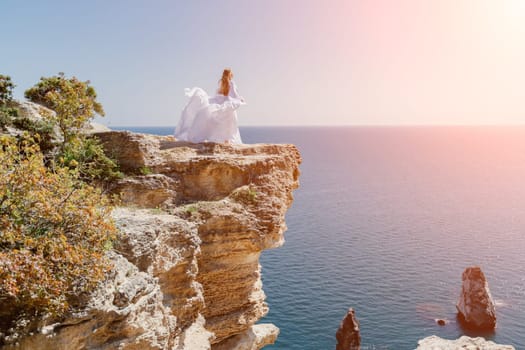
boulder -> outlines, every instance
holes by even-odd
[[[336,334],[337,343],[336,350],[359,350],[361,341],[359,327],[359,323],[355,316],[355,312],[353,308],[349,308],[347,314],[343,319]]]
[[[244,332],[231,337],[213,346],[213,350],[258,350],[267,345],[274,344],[279,334],[279,328],[272,324],[258,324],[254,325]]]
[[[485,276],[480,267],[476,266],[466,268],[462,275],[462,287],[460,296],[457,304],[458,318],[463,325],[467,328],[475,330],[493,330],[496,326],[496,321],[495,304],[492,298]]]
[[[466,336],[462,336],[461,338],[454,340],[443,339],[435,335],[423,339],[418,342],[418,346],[416,350],[515,350],[514,346],[497,344],[491,341],[488,341],[481,337],[473,338]]]
[[[436,319],[436,323],[441,326],[445,326],[448,322],[447,320],[443,319]]]
[[[111,131],[111,129],[105,125],[99,123],[93,122],[91,122],[87,124],[83,131],[84,133],[89,135],[101,132],[107,132]]]
[[[18,109],[18,115],[16,118],[18,122],[24,124],[27,120],[31,123],[38,123],[47,122],[51,118],[55,116],[55,112],[39,104],[27,101],[19,102],[21,101],[13,101],[11,106]],[[50,135],[51,139],[50,141],[54,144],[58,144],[63,142],[63,137],[58,125],[55,125]],[[16,125],[6,127],[7,134],[14,136],[18,136],[22,135],[24,131]]]

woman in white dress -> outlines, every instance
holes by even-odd
[[[237,116],[236,109],[245,103],[243,98],[238,94],[236,86],[232,79],[234,75],[230,69],[225,69],[219,83],[219,87],[215,96],[209,97],[203,89],[196,87],[189,89],[185,89],[186,96],[190,98],[182,112],[181,117],[175,131],[175,137],[179,140],[197,143],[207,141],[211,142],[241,144],[242,142],[237,123]]]

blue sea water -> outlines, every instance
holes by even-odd
[[[289,127],[240,128],[244,143],[294,143],[303,156],[301,186],[295,193],[295,200],[287,215],[286,243],[283,247],[263,252],[261,260],[264,288],[271,311],[262,321],[276,324],[282,330],[276,344],[267,349],[325,350],[335,348],[335,332],[348,307],[353,307],[360,322],[363,349],[415,349],[418,340],[434,334],[451,340],[467,333],[457,324],[455,306],[461,286],[461,272],[468,266],[480,264],[486,275],[493,297],[497,302],[498,327],[494,333],[482,335],[499,343],[515,345],[516,349],[525,349],[525,127]],[[167,135],[172,133],[173,128],[127,128],[136,131]],[[451,322],[442,327],[435,323],[436,318],[444,318]]]

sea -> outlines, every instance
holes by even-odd
[[[525,126],[412,126],[402,127],[240,127],[244,143],[289,143],[297,146],[303,158],[299,187],[294,194],[294,201],[286,216],[287,228],[284,247],[263,252],[261,259],[263,283],[270,311],[261,323],[272,322],[280,328],[280,335],[275,344],[264,349],[335,350],[335,334],[349,307],[354,308],[360,324],[362,349],[416,349],[418,340],[433,335],[454,340],[462,335],[483,336],[498,343],[514,345],[518,349],[525,349]],[[497,329],[489,333],[473,333],[463,329],[456,319],[456,303],[460,294],[462,273],[466,267],[480,265],[486,276],[492,295],[496,302]],[[173,127],[114,128],[163,135],[173,134]],[[446,319],[447,325],[438,326],[436,319]]]

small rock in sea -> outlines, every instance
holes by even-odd
[[[359,323],[355,316],[355,312],[353,308],[349,308],[347,313],[341,322],[340,326],[336,334],[337,343],[336,350],[359,350],[361,338],[360,339]]]
[[[441,326],[445,326],[447,323],[448,322],[444,319],[436,319],[436,323]]]
[[[462,287],[460,297],[457,304],[458,318],[465,327],[476,330],[493,330],[496,326],[495,304],[490,292],[486,278],[480,267],[476,266],[466,268],[462,275]]]

